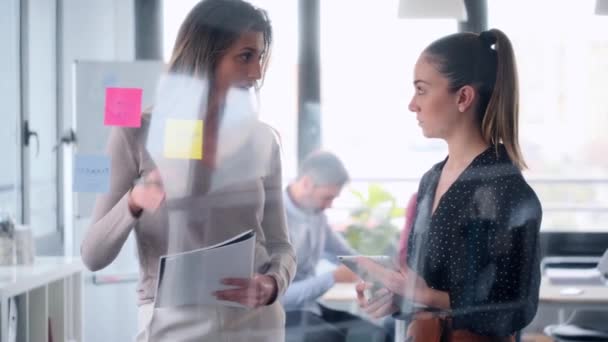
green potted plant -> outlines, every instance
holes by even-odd
[[[394,255],[397,250],[400,230],[394,222],[396,219],[404,216],[404,209],[397,207],[396,200],[394,196],[377,184],[368,184],[367,193],[363,193],[354,189],[350,190],[359,202],[350,213],[350,221],[343,233],[346,239],[354,249],[365,255]]]

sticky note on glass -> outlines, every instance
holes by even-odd
[[[76,155],[74,162],[73,185],[73,192],[108,193],[110,186],[110,170],[111,164],[109,156],[99,155]]]
[[[106,87],[112,87],[116,86],[117,82],[118,82],[117,79],[116,75],[112,73],[108,73],[110,74],[106,74],[103,78],[103,86]]]
[[[113,126],[136,127],[141,127],[141,115],[142,89],[136,88],[118,88],[110,87],[106,88],[105,101],[105,106],[104,125]]]
[[[195,159],[200,160],[202,159],[203,141],[203,120],[175,119],[167,119],[165,127],[164,142],[164,155],[166,158],[179,159]]]

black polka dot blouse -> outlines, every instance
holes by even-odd
[[[536,194],[524,179],[520,171],[511,163],[503,145],[490,147],[475,158],[445,193],[438,204],[435,213],[431,213],[435,192],[445,160],[437,164],[423,176],[419,187],[416,217],[408,242],[408,265],[426,281],[429,287],[449,293],[451,306],[452,329],[464,329],[478,334],[492,336],[508,336],[525,327],[533,318],[537,310],[540,279],[539,232],[542,216],[542,209]]]

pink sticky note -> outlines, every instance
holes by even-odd
[[[142,89],[136,88],[114,88],[110,87],[106,89],[104,124],[105,125],[112,126],[141,127],[141,111]]]

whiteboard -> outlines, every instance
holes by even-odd
[[[148,108],[153,104],[158,80],[164,68],[164,64],[160,61],[108,62],[76,61],[74,65],[74,90],[73,97],[74,101],[73,126],[77,139],[73,153],[84,154],[104,154],[111,127],[104,125],[105,87],[141,88],[143,92],[142,97],[142,109]],[[83,193],[74,193],[74,213],[76,218],[87,218],[91,215],[95,199],[95,194]]]
[[[73,69],[73,81],[72,97],[73,101],[72,126],[76,136],[76,141],[64,166],[66,185],[63,190],[70,193],[65,197],[66,207],[72,208],[72,213],[66,213],[71,223],[65,226],[71,228],[65,244],[72,244],[72,254],[80,255],[79,247],[85,232],[89,225],[96,197],[96,193],[78,193],[72,191],[71,177],[74,154],[105,154],[106,147],[111,127],[104,125],[105,89],[109,87],[142,88],[142,111],[150,107],[154,100],[158,81],[165,67],[163,61],[133,61],[129,62],[75,61]],[[133,237],[131,235],[116,259],[110,266],[104,269],[102,273],[116,273],[133,272],[137,270],[137,265],[134,257],[135,251]]]

